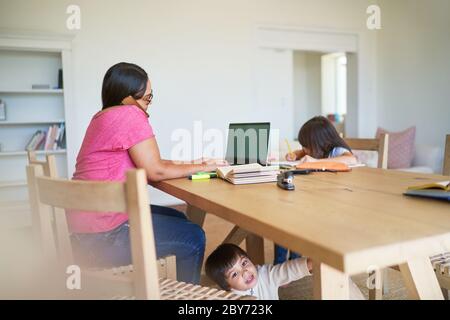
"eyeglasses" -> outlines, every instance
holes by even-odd
[[[151,102],[153,98],[153,89],[152,89],[149,95],[143,97],[142,100],[143,100],[148,103],[152,103]]]

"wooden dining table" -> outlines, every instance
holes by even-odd
[[[448,177],[369,168],[354,168],[349,173],[317,173],[295,176],[295,191],[287,191],[278,187],[276,183],[245,185],[234,185],[219,179],[196,181],[177,179],[154,183],[153,186],[188,203],[188,216],[202,226],[206,213],[213,214],[238,226],[229,238],[247,237],[247,250],[256,263],[263,263],[263,237],[313,259],[314,297],[318,299],[349,299],[349,276],[373,271],[398,265],[411,299],[444,299],[430,260],[430,256],[450,251],[450,203],[429,199],[408,197],[403,195],[407,187],[431,182],[448,180]]]

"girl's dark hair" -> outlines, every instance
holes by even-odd
[[[339,147],[347,149],[351,152],[351,149],[348,145],[339,135],[333,124],[326,118],[322,116],[318,116],[313,118],[305,123],[300,130],[298,136],[299,141],[302,146],[309,149],[311,153],[311,156],[317,159],[322,159],[327,158],[334,148]]]
[[[131,96],[135,99],[140,99],[144,96],[148,80],[149,80],[147,73],[140,67],[134,64],[122,62],[111,67],[106,73],[104,77],[102,89],[102,95],[103,109],[110,107],[121,105],[124,98]]]
[[[209,256],[206,261],[205,266],[205,271],[208,277],[221,287],[224,290],[229,290],[231,289],[226,279],[226,272],[231,269],[240,257],[249,258],[246,252],[238,246],[229,243],[225,243],[216,248]]]

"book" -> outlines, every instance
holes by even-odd
[[[52,146],[52,147],[53,150],[57,150],[58,143],[59,137],[61,133],[61,128],[57,126],[56,127],[56,132],[54,142]]]
[[[34,150],[34,149],[36,145],[38,140],[41,133],[39,130],[35,132],[26,145],[25,148],[26,151],[30,151]]]
[[[49,150],[49,146],[52,130],[52,126],[50,126],[46,134],[46,137],[43,150]]]
[[[426,184],[416,186],[408,187],[408,190],[417,190],[436,189],[440,189],[445,191],[450,192],[450,181],[444,181],[440,182],[437,182]]]
[[[36,145],[35,145],[33,150],[42,150],[44,146],[46,135],[46,133],[45,132],[41,132],[37,141]]]
[[[52,135],[50,141],[49,150],[55,150],[54,146],[55,146],[57,136],[58,132],[58,127],[57,125],[53,125],[52,130]]]
[[[348,165],[345,164],[340,162],[324,161],[319,161],[317,162],[308,162],[297,165],[297,169],[306,169],[316,171],[341,172],[347,172],[351,171],[351,170]]]
[[[277,166],[263,166],[257,163],[252,164],[242,165],[233,166],[221,167],[217,169],[217,173],[219,177],[231,183],[236,185],[245,184],[250,184],[272,182],[277,182],[277,177],[280,172],[280,168]]]
[[[63,144],[65,133],[65,124],[63,123],[61,123],[59,129],[60,135],[59,133],[56,145],[57,143],[57,149],[64,149],[64,144]]]
[[[300,164],[301,164],[301,161],[289,161],[283,160],[285,161],[277,160],[273,160],[275,161],[270,161],[269,164],[273,166],[278,166],[291,167],[295,167]]]
[[[408,196],[424,197],[429,198],[445,200],[450,201],[450,181],[444,181],[440,182],[437,182],[409,187],[404,194]]]
[[[303,164],[301,160],[297,160],[299,161],[272,161],[268,163],[271,165],[277,165],[281,167],[283,169],[295,169],[302,165]],[[348,168],[352,168],[365,167],[366,165],[367,164],[359,163],[355,163],[357,164],[348,165],[347,164]],[[328,164],[330,163],[328,162],[327,162]],[[345,166],[344,169],[346,169]]]

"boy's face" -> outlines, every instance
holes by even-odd
[[[242,291],[246,291],[254,287],[257,282],[258,276],[256,268],[252,262],[246,257],[240,256],[232,268],[228,269],[225,275],[227,282],[231,288],[237,290]]]

